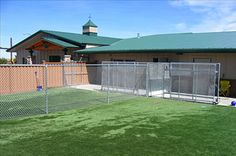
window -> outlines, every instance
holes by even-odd
[[[61,56],[49,56],[49,62],[60,62],[61,60]]]

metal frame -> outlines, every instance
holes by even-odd
[[[47,114],[52,111],[49,110],[50,104],[48,99],[50,90],[49,89],[50,83],[49,78],[50,76],[48,68],[54,66],[58,67],[62,67],[60,71],[55,71],[61,73],[62,85],[61,87],[69,87],[70,85],[65,82],[66,76],[66,71],[65,67],[70,67],[71,75],[71,85],[79,85],[83,84],[83,78],[84,74],[82,68],[84,66],[91,68],[95,68],[97,73],[93,73],[93,79],[96,79],[96,84],[99,81],[97,76],[99,76],[101,80],[101,91],[106,92],[106,96],[105,101],[109,104],[114,100],[113,94],[120,93],[119,96],[136,95],[137,96],[158,96],[154,93],[155,91],[155,86],[152,86],[151,77],[153,73],[150,69],[152,64],[154,64],[153,68],[157,68],[153,71],[163,74],[160,80],[160,74],[157,80],[159,81],[155,81],[158,90],[158,84],[161,94],[157,97],[168,98],[198,102],[215,103],[219,103],[220,68],[220,63],[189,63],[183,62],[160,63],[128,62],[128,64],[125,62],[112,62],[108,61],[101,64],[54,64],[46,65],[42,64],[38,65],[18,64],[14,64],[0,65],[0,67],[20,67],[44,67],[43,77],[45,84],[43,92],[44,100],[44,113]],[[208,90],[209,94],[199,94],[198,86],[201,80],[199,74],[205,74],[207,80],[209,79],[208,87],[215,87]],[[190,73],[189,78],[192,82],[189,87],[192,89],[191,93],[186,93],[182,92],[182,79],[181,72],[185,72]],[[177,70],[182,71],[178,73],[180,74],[173,73],[175,69],[172,65],[178,65]],[[200,64],[206,66],[206,68],[199,69]],[[181,65],[190,66],[186,69],[182,68]],[[78,70],[80,71],[72,71],[75,67],[79,67]],[[173,89],[174,86],[177,86],[177,93]],[[178,80],[175,82],[174,80],[174,76],[177,76]],[[79,80],[78,75],[82,76],[81,77],[81,81]],[[13,114],[9,114],[9,116],[14,116]],[[178,83],[177,85],[173,84]],[[100,74],[97,72],[101,72]],[[0,81],[1,84],[1,78]]]

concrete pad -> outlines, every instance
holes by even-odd
[[[80,89],[94,91],[101,90],[101,85],[100,85],[86,84],[88,85],[83,85],[69,86],[72,88]]]
[[[236,101],[236,98],[224,97],[220,97],[219,100],[219,104],[217,105],[227,106],[231,106],[231,102],[234,101]]]
[[[70,86],[71,88],[82,89],[86,90],[95,91],[102,90],[102,89],[101,85],[88,84],[86,85],[80,85]],[[234,101],[236,101],[236,98],[224,97],[219,97],[219,101],[218,105],[225,106],[231,106],[231,102]],[[114,89],[110,88],[111,91],[115,91],[124,92],[124,93],[129,91],[132,92],[133,92],[133,90],[121,89]],[[152,95],[154,97],[163,97],[162,95],[162,91],[161,93],[159,92],[153,92]],[[138,90],[138,95],[146,95],[146,91],[144,90]],[[190,96],[182,97],[184,95],[181,95],[182,100],[183,99],[187,100],[192,97]],[[170,98],[170,96],[166,94],[165,94],[164,98]],[[207,103],[207,98],[203,98],[205,99],[202,99],[205,103],[206,101]],[[212,100],[210,97],[208,102],[212,102]],[[175,95],[172,95],[172,98],[175,98]],[[179,98],[177,95],[176,98]],[[200,98],[198,100],[202,100]],[[105,89],[106,91],[106,88],[102,88]]]

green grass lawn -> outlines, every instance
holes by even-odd
[[[140,156],[149,155],[181,155],[179,156],[188,155],[236,155],[236,108],[224,107],[195,103],[143,97],[137,97],[137,98],[117,103],[108,104],[92,105],[75,110],[53,113],[46,115],[37,116],[6,121],[0,121],[0,156],[11,155],[21,155],[25,156],[32,155],[57,155],[93,155],[91,156],[136,155]]]

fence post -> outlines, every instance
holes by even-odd
[[[213,73],[210,69],[210,78],[211,76],[212,72],[214,76],[214,80],[212,86],[214,86],[214,89],[212,95],[213,93],[212,97],[213,95],[213,102],[211,103],[215,104],[216,103],[215,98],[216,94],[215,96],[216,92],[216,86],[215,88],[216,84],[216,80],[217,76],[216,78],[217,74],[217,71],[216,73],[217,67],[216,65],[218,64],[214,64],[214,71]],[[211,70],[211,65],[210,68]]]
[[[180,74],[178,74],[178,99],[180,99],[180,82],[181,78],[180,80]],[[177,70],[178,72],[182,72],[182,69],[180,68],[180,64],[178,64],[178,69]]]
[[[124,90],[128,89],[126,87],[126,81],[127,77],[126,79],[127,73],[126,75],[127,69],[127,65],[126,64],[122,64],[124,76],[123,74],[123,82],[124,82],[122,87],[125,88]],[[121,78],[121,80],[122,80],[122,79]]]
[[[47,115],[48,113],[48,66],[46,63],[45,68],[45,111]]]
[[[147,62],[146,69],[146,95],[148,98],[149,94],[149,65]]]
[[[119,76],[118,77],[119,73],[118,75],[119,67],[119,63],[118,62],[115,64],[113,64],[112,75],[112,79],[113,87],[112,85],[113,88],[111,89],[118,91],[119,85],[118,86]],[[115,83],[115,79],[114,74],[115,76],[114,71],[116,74],[116,84]],[[114,83],[116,86],[114,88]],[[113,67],[116,66],[116,68]]]
[[[194,97],[195,95],[195,82],[196,84],[195,79],[195,64],[196,63],[192,64],[192,73],[191,71],[192,77],[192,100],[196,99],[195,100],[197,99]]]
[[[139,95],[138,90],[138,88],[137,83],[138,85],[137,80],[137,75],[138,77],[137,70],[137,65],[138,64],[134,63],[134,75],[133,73],[134,77],[134,81],[133,92],[134,95]]]
[[[62,69],[62,79],[63,83],[62,81],[63,85],[62,83],[63,87],[65,87],[65,69],[64,64],[61,65]]]
[[[169,94],[170,98],[172,98],[172,64],[170,61],[169,66],[169,77],[170,81],[169,84],[170,82],[169,87],[169,92],[170,96]]]
[[[109,105],[110,101],[109,96],[109,92],[110,78],[110,65],[108,62],[107,69],[107,75],[108,73],[107,78],[107,102]]]
[[[219,63],[217,64],[218,70],[216,68],[217,72],[216,70],[217,74],[217,95],[216,102],[218,105],[219,101],[219,97],[220,87],[219,89],[220,85],[220,70],[221,64]]]
[[[161,67],[163,75],[162,76],[162,98],[164,98],[165,90],[165,70],[166,64],[164,63],[160,64],[162,65],[162,69]]]

